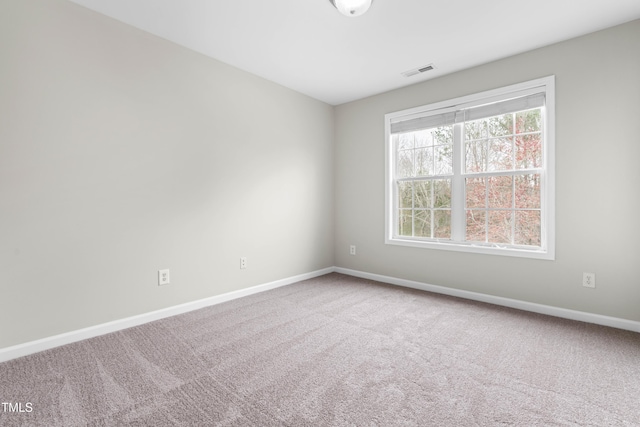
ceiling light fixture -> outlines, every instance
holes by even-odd
[[[369,8],[371,6],[372,0],[330,0],[339,12],[346,16],[350,17],[354,17],[359,16],[365,13]]]

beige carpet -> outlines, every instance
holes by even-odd
[[[485,426],[506,425],[529,426],[640,426],[640,334],[560,319],[371,282],[337,274],[329,275],[0,364],[0,402],[32,404],[32,412],[9,412],[0,407],[0,425],[71,426],[79,425],[292,426]]]

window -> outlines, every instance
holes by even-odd
[[[554,259],[554,77],[548,77],[529,82],[386,115],[386,243],[421,247],[547,259]]]

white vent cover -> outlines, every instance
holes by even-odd
[[[435,68],[433,64],[429,64],[424,66],[401,73],[402,75],[406,77],[410,77],[418,74],[433,70]]]

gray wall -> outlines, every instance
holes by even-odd
[[[640,20],[436,79],[336,107],[336,200],[336,266],[504,297],[640,321],[640,219],[640,166]],[[384,114],[546,76],[556,75],[556,193],[556,261],[545,261],[384,245]],[[584,271],[596,273],[597,289],[588,289],[581,286]],[[349,256],[349,244],[357,244],[357,256]]]
[[[333,212],[333,112],[332,107],[62,0],[11,0],[0,3],[0,326],[1,348],[332,266],[334,245]],[[157,269],[171,268],[171,285],[157,287]],[[239,270],[239,256],[247,256],[249,269]]]

